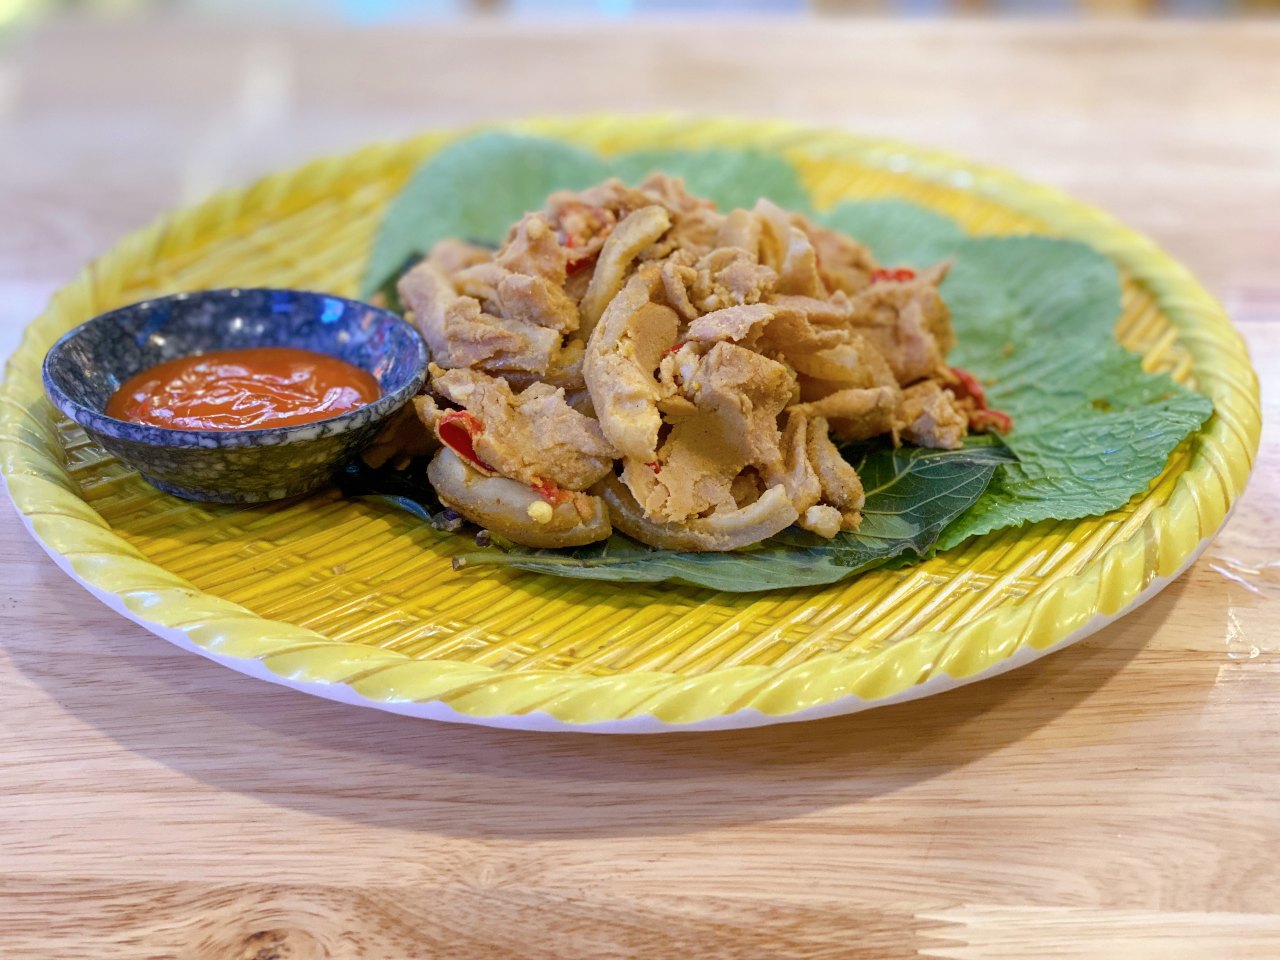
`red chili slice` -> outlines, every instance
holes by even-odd
[[[474,446],[474,437],[482,433],[484,429],[483,423],[472,414],[466,411],[450,410],[443,414],[437,424],[437,433],[440,441],[469,463],[491,474],[496,473],[495,469],[480,458],[476,453]]]
[[[557,506],[572,499],[572,493],[561,488],[544,479],[540,479],[537,483],[530,485],[532,489],[545,501],[553,506]]]
[[[568,259],[566,263],[566,271],[568,276],[572,276],[587,268],[591,267],[597,259],[596,254],[578,259]]]
[[[658,460],[646,462],[645,465],[651,469],[655,476],[660,474],[662,467],[659,461]]]
[[[1006,413],[989,407],[983,386],[973,374],[960,368],[950,367],[949,371],[952,376],[952,382],[947,386],[957,398],[967,397],[973,400],[977,408],[969,414],[970,427],[976,430],[993,429],[1002,434],[1010,431],[1013,426],[1013,419]]]
[[[884,281],[896,281],[903,282],[915,279],[916,275],[914,270],[907,268],[898,268],[894,269],[877,269],[872,272],[870,278],[872,283]]]
[[[964,369],[953,367],[948,368],[956,381],[950,385],[951,392],[961,397],[965,396],[972,397],[982,409],[986,409],[987,403],[984,388],[974,375]]]
[[[979,431],[984,430],[989,427],[1002,434],[1008,433],[1013,428],[1013,420],[1008,414],[998,410],[982,409],[974,412],[970,417],[970,426]]]
[[[672,355],[679,351],[682,347],[688,343],[688,341],[681,341],[664,350],[664,355]]]

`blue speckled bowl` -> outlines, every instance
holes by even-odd
[[[304,494],[326,483],[337,468],[372,440],[384,422],[420,390],[425,374],[427,348],[414,328],[395,315],[367,304],[320,293],[265,289],[231,289],[186,293],[133,304],[95,317],[62,337],[47,353],[43,369],[44,389],[55,406],[82,427],[87,434],[161,490],[189,499],[230,503],[262,502]],[[164,361],[206,352],[265,346],[297,347],[335,356],[373,374],[383,394],[372,404],[329,419],[301,425],[238,431],[193,431],[171,430],[118,420],[103,413],[110,397],[127,377]]]

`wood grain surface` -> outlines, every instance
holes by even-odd
[[[0,516],[0,957],[22,960],[598,957],[1049,958],[1280,958],[1280,455],[1275,424],[1280,416],[1280,32],[1273,24],[993,25],[789,21],[769,24],[455,25],[355,32],[171,23],[50,27],[11,44],[0,56],[0,345],[6,353],[50,291],[121,234],[164,209],[271,168],[431,125],[537,112],[664,108],[784,116],[949,147],[1066,188],[1145,230],[1188,263],[1227,305],[1248,340],[1263,383],[1266,431],[1253,482],[1223,534],[1191,571],[1149,604],[1083,643],[1012,674],[923,701],[842,719],[735,733],[626,739],[522,734],[434,724],[348,708],[250,680],[170,646],[109,612],[66,578],[6,513]]]

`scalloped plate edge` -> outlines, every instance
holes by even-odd
[[[332,701],[422,719],[518,731],[608,734],[652,734],[736,730],[829,718],[920,699],[1003,674],[1083,640],[1146,603],[1190,568],[1230,519],[1234,509],[1234,502],[1216,531],[1201,540],[1177,570],[1167,578],[1158,576],[1127,605],[1113,614],[1097,614],[1083,626],[1045,649],[1021,645],[1014,654],[985,670],[961,679],[937,672],[927,680],[891,696],[870,700],[850,695],[820,705],[785,714],[770,714],[751,708],[684,724],[665,722],[649,714],[591,723],[568,723],[540,710],[524,714],[474,715],[463,713],[440,701],[378,701],[363,696],[346,684],[296,680],[274,673],[259,659],[224,656],[196,644],[181,630],[142,619],[127,608],[119,595],[105,591],[84,580],[72,567],[69,560],[43,541],[27,517],[9,498],[26,531],[60,569],[110,609],[179,648],[193,652],[244,675]]]

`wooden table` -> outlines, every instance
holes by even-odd
[[[627,739],[529,735],[421,722],[336,705],[248,679],[173,648],[112,614],[67,580],[8,516],[0,513],[0,791],[1,958],[36,958],[627,957],[1275,958],[1280,955],[1280,457],[1274,425],[1280,412],[1280,29],[1259,24],[1101,25],[892,24],[848,21],[734,26],[460,26],[341,32],[171,25],[61,26],[32,35],[0,58],[0,335],[6,352],[49,291],[122,232],[210,189],[312,155],[431,125],[528,112],[671,108],[785,116],[943,145],[1065,187],[1146,230],[1191,265],[1232,310],[1255,355],[1270,423],[1252,485],[1222,536],[1189,573],[1141,610],[1077,646],[1008,676],[924,701],[837,720],[736,733]],[[94,662],[89,681],[67,663]]]

